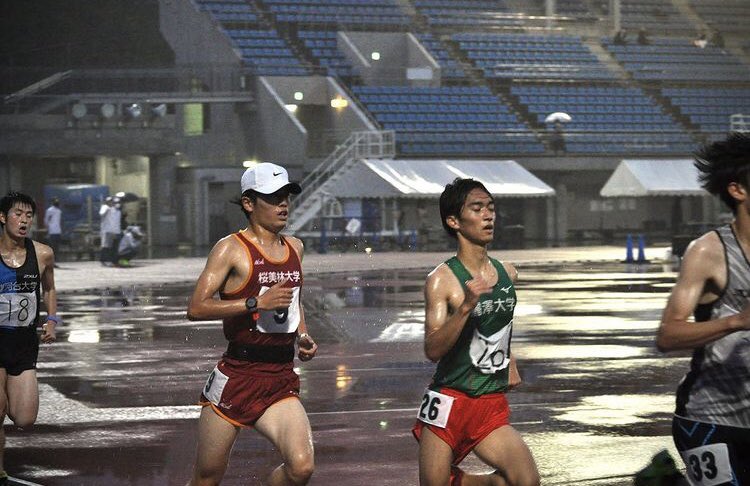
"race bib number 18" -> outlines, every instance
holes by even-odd
[[[427,389],[424,394],[418,414],[418,419],[422,422],[444,428],[448,421],[453,403],[454,397],[446,395]]]
[[[679,451],[686,465],[686,470],[690,483],[694,486],[713,486],[732,482],[732,471],[727,446],[723,443],[716,443],[683,451]]]
[[[25,327],[33,324],[37,314],[37,300],[33,294],[19,293],[6,293],[0,295],[0,326],[13,327]]]

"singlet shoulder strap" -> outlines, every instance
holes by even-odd
[[[259,255],[269,262],[277,264],[282,264],[288,260],[292,252],[296,253],[291,246],[281,234],[281,240],[286,249],[286,255],[280,259],[275,259],[266,254],[264,250],[249,239],[241,232],[234,233],[251,253]]]
[[[300,265],[301,267],[301,259],[299,254],[292,244],[285,235],[280,235],[282,241],[287,248],[289,253],[290,258],[293,255],[296,260]]]
[[[469,271],[465,267],[457,257],[458,256],[454,256],[444,262],[451,270],[458,280],[462,287],[465,289],[467,281],[473,278]]]
[[[451,270],[459,281],[464,290],[467,282],[473,278],[471,274],[457,257],[456,255],[447,260],[445,263]],[[490,257],[490,260],[498,273],[498,278],[495,285],[499,285],[505,280],[512,282],[509,275],[500,261]]]
[[[498,273],[498,279],[496,285],[500,284],[503,280],[508,280],[506,281],[513,282],[509,274],[505,268],[503,263],[500,261],[491,257],[490,256],[490,260],[495,267]]]

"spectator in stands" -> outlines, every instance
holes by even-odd
[[[648,40],[647,32],[645,28],[641,27],[638,32],[637,39],[637,43],[640,45],[649,45],[650,43],[649,38]]]
[[[693,45],[702,49],[706,47],[708,43],[708,41],[707,36],[705,32],[703,32],[693,41]]]
[[[553,150],[555,155],[566,152],[566,148],[564,134],[564,129],[562,121],[556,120],[553,126],[553,131],[551,141],[551,147]]]
[[[622,29],[617,31],[613,38],[613,43],[616,45],[626,45],[627,43],[627,33],[626,29]]]
[[[62,212],[60,208],[59,198],[52,198],[51,206],[45,211],[44,220],[47,231],[47,237],[49,245],[52,248],[54,255],[59,256],[59,246],[62,238],[61,221]],[[55,262],[54,267],[57,268],[58,266]]]
[[[143,234],[140,227],[136,225],[127,227],[118,245],[118,266],[130,266],[130,260],[136,256],[141,245]]]

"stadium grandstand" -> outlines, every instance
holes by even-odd
[[[449,174],[473,176],[493,183],[503,230],[497,234],[499,247],[625,242],[627,234],[644,234],[649,242],[689,236],[718,220],[722,207],[695,188],[691,154],[702,144],[750,128],[750,39],[744,26],[750,21],[750,4],[743,0],[158,0],[73,2],[33,0],[12,3],[1,21],[8,40],[0,48],[2,100],[0,115],[0,192],[22,187],[45,204],[52,195],[64,195],[69,212],[80,211],[65,248],[73,254],[80,244],[92,244],[98,223],[93,209],[105,193],[128,192],[138,196],[125,207],[130,221],[145,226],[152,253],[206,247],[242,223],[242,214],[232,204],[243,168],[261,160],[284,164],[302,184],[289,229],[317,248],[354,248],[359,242],[375,248],[443,249],[447,243],[434,222],[438,195]]]

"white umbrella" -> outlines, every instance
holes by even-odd
[[[569,122],[573,119],[569,114],[562,112],[555,112],[548,115],[545,119],[545,123],[564,122]]]

